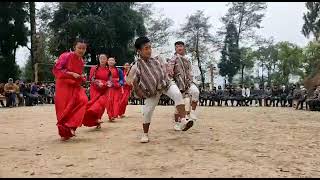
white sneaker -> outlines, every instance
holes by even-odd
[[[194,120],[189,120],[185,118],[183,118],[182,120],[181,118],[180,129],[181,127],[182,131],[186,131],[192,127],[194,122],[192,121]]]
[[[148,143],[149,141],[148,134],[144,133],[141,138],[140,142],[143,143]]]
[[[179,131],[183,130],[181,128],[180,122],[175,122],[174,126],[174,130]]]
[[[190,115],[190,119],[195,120],[197,120],[198,119],[194,110],[191,110]]]

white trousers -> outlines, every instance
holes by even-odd
[[[185,110],[189,112],[191,111],[191,103],[192,102],[198,102],[199,100],[199,94],[200,94],[199,90],[195,84],[193,82],[187,92],[188,94],[190,94],[185,97],[184,98],[185,106]],[[178,112],[176,108],[175,107],[175,112],[173,113],[178,114]],[[191,101],[190,103],[190,99]],[[191,98],[190,97],[191,95]]]
[[[171,82],[171,84],[168,90],[161,93],[159,93],[155,96],[150,98],[146,98],[145,103],[142,108],[143,118],[144,124],[150,123],[151,121],[152,116],[156,106],[157,106],[161,95],[164,94],[171,98],[174,102],[176,107],[177,106],[183,104],[185,104],[183,97],[179,89],[175,83],[173,82]]]

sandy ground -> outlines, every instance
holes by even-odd
[[[320,112],[298,111],[290,108],[244,107],[199,107],[200,119],[191,130],[184,132],[174,132],[171,119],[172,107],[158,106],[155,112],[150,134],[151,143],[145,144],[138,143],[141,133],[141,121],[140,106],[129,106],[127,114],[130,117],[111,123],[107,122],[103,124],[101,130],[83,127],[77,130],[77,137],[67,142],[61,142],[57,132],[54,106],[50,105],[33,107],[22,107],[11,109],[0,109],[0,177],[320,177]]]

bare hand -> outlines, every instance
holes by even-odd
[[[72,72],[72,76],[77,79],[78,78],[82,76],[76,73]]]

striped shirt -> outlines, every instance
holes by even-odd
[[[133,89],[136,94],[141,97],[146,98],[152,97],[157,95],[157,93],[161,92],[169,87],[169,79],[166,73],[166,68],[164,64],[162,62],[159,57],[154,57],[156,58],[151,58],[147,60],[138,59],[134,65],[132,66],[126,79],[127,83],[133,85]]]
[[[178,87],[179,87],[180,91],[187,91],[190,87],[193,80],[191,63],[190,62],[186,57],[176,53],[175,54],[171,59],[169,62],[168,67],[168,73],[170,78],[173,78]]]

